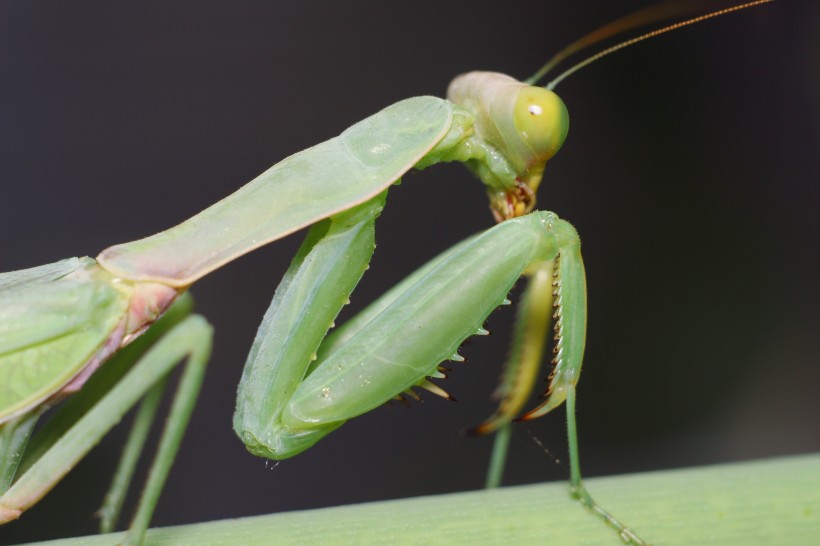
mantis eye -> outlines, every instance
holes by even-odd
[[[567,108],[561,99],[553,92],[540,87],[529,86],[522,88],[516,99],[513,115],[515,127],[524,142],[531,148],[533,155],[538,161],[543,162],[551,158],[561,147],[566,137],[568,131],[569,121]]]

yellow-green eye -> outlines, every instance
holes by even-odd
[[[569,123],[568,112],[564,103],[555,93],[540,87],[529,86],[522,89],[518,94],[514,108],[514,124],[523,141],[531,148],[535,157],[542,161],[548,160],[560,149],[567,135]]]

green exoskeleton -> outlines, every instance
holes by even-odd
[[[496,73],[474,72],[457,77],[449,87],[447,99],[420,97],[403,100],[356,124],[337,137],[285,159],[225,199],[175,227],[145,239],[108,248],[96,258],[73,258],[0,277],[0,524],[13,520],[44,496],[133,405],[143,399],[112,488],[102,510],[104,531],[113,527],[169,372],[180,360],[187,362],[149,480],[125,543],[140,544],[192,410],[210,350],[211,328],[200,316],[192,315],[187,290],[194,282],[237,257],[310,225],[307,236],[278,288],[256,336],[241,379],[233,428],[252,454],[279,460],[303,452],[343,423],[419,386],[447,397],[430,379],[443,378],[442,361],[461,359],[457,349],[468,336],[486,333],[481,325],[522,275],[529,279],[504,376],[499,410],[476,431],[492,433],[520,416],[537,378],[551,323],[554,330],[554,356],[545,401],[519,418],[540,417],[565,402],[567,407],[572,493],[629,542],[644,542],[592,500],[581,482],[575,424],[575,389],[582,365],[586,326],[586,287],[578,235],[570,224],[551,212],[535,211],[535,194],[547,163],[561,147],[569,130],[567,109],[555,92]],[[462,242],[433,259],[340,328],[326,334],[368,266],[375,244],[374,225],[385,204],[387,190],[409,170],[452,161],[464,162],[485,185],[497,225]],[[34,436],[34,424],[43,411],[69,395],[74,394]]]

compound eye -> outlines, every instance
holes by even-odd
[[[569,122],[567,109],[564,103],[554,92],[538,87],[529,86],[522,89],[519,93],[514,106],[514,125],[522,139],[532,150],[535,157],[542,162],[551,158],[559,150],[567,135]]]

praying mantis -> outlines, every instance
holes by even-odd
[[[462,398],[463,398],[463,397],[462,396]]]

